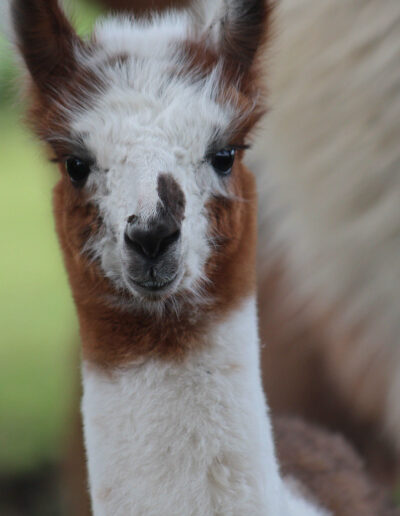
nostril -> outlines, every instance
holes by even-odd
[[[161,225],[148,230],[137,229],[133,231],[126,230],[124,237],[126,245],[132,250],[142,257],[154,259],[161,255],[180,238],[180,230],[174,228],[174,231],[170,231],[170,227]]]
[[[127,231],[126,230],[124,237],[126,245],[136,252],[141,255],[147,256],[147,255],[139,241],[132,238],[131,237]]]
[[[180,231],[179,229],[175,231],[175,232],[168,236],[163,238],[160,243],[159,246],[159,255],[163,252],[180,238]]]

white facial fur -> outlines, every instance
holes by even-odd
[[[229,195],[229,180],[221,179],[205,158],[210,145],[217,140],[221,147],[229,144],[229,125],[235,117],[235,109],[231,102],[222,106],[215,101],[219,91],[220,70],[218,65],[206,79],[201,79],[195,71],[189,76],[183,72],[182,52],[179,46],[186,38],[190,25],[189,17],[170,15],[152,24],[138,24],[126,19],[110,19],[98,25],[95,31],[97,51],[89,56],[79,55],[80,62],[91,68],[100,79],[102,85],[91,108],[70,114],[72,135],[82,141],[95,163],[85,187],[98,209],[103,222],[101,232],[87,245],[91,252],[99,261],[105,275],[111,279],[118,288],[127,289],[136,297],[137,293],[125,280],[125,261],[124,233],[128,217],[135,213],[145,222],[155,215],[158,201],[157,182],[160,174],[171,174],[185,196],[185,211],[181,231],[179,282],[176,287],[195,291],[204,275],[204,265],[210,253],[210,240],[206,205],[213,195]]]

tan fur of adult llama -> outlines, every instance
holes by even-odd
[[[270,103],[271,109],[249,162],[253,170],[257,171],[262,191],[260,204],[264,223],[261,235],[262,246],[274,234],[278,246],[265,248],[265,256],[278,249],[285,280],[291,289],[292,301],[308,300],[313,314],[324,319],[316,324],[319,330],[336,329],[327,340],[315,339],[320,363],[333,386],[350,407],[351,416],[371,424],[378,420],[393,443],[400,445],[400,218],[400,3],[396,0],[355,0],[351,2],[308,0],[284,0],[278,4],[275,28],[277,37],[268,62]],[[280,350],[282,361],[287,360],[287,352]],[[285,368],[274,367],[277,375]],[[293,391],[301,387],[293,382]],[[268,175],[263,171],[268,163]],[[293,290],[298,298],[293,300]]]

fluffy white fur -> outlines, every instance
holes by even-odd
[[[315,299],[314,309],[321,313],[339,311],[344,328],[365,327],[365,335],[347,354],[335,373],[345,392],[368,411],[372,402],[375,408],[386,404],[386,424],[394,441],[400,444],[400,346],[400,144],[400,3],[396,0],[359,0],[340,2],[333,0],[284,0],[278,3],[275,30],[277,36],[268,65],[269,88],[271,109],[249,162],[258,175],[263,192],[261,205],[265,233],[259,241],[270,241],[272,231],[285,254],[292,282],[304,295]]]
[[[255,301],[251,299],[244,302],[243,306],[205,334],[197,349],[184,363],[178,364],[151,360],[111,372],[101,372],[88,363],[83,366],[84,395],[82,404],[91,492],[95,516],[203,516],[288,516],[314,516],[326,514],[292,493],[280,478],[266,405],[260,381],[258,340]]]

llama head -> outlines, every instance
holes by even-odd
[[[90,40],[84,41],[78,37],[56,0],[11,0],[11,11],[17,44],[29,72],[31,107],[30,120],[39,137],[47,143],[61,171],[61,178],[55,190],[55,212],[57,225],[75,295],[79,289],[89,292],[101,283],[109,299],[126,306],[158,310],[171,302],[174,306],[184,301],[211,300],[223,288],[229,293],[232,283],[245,284],[246,265],[254,256],[254,208],[253,178],[241,163],[249,132],[262,114],[262,97],[256,65],[258,51],[264,40],[269,12],[266,0],[238,0],[204,3],[200,12],[173,13],[143,21],[131,17],[109,18],[97,24]]]

